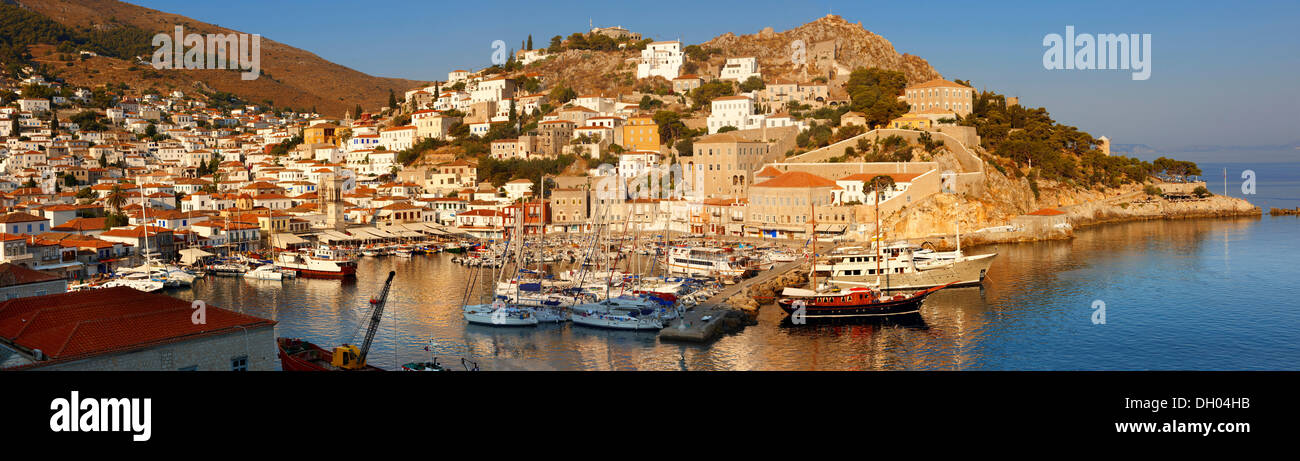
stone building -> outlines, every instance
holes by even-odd
[[[275,340],[274,321],[210,306],[195,309],[190,302],[162,294],[151,294],[124,287],[73,292],[0,301],[0,369],[82,370],[87,371],[273,371],[279,369]]]

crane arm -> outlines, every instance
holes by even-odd
[[[372,309],[372,314],[363,344],[359,353],[358,364],[364,364],[374,337],[377,332],[392,282],[395,276],[395,271],[390,271],[380,294],[375,304]]]

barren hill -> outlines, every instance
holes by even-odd
[[[828,15],[793,29],[779,33],[767,28],[757,34],[739,35],[728,32],[698,45],[706,50],[717,49],[705,63],[688,57],[687,61],[698,66],[695,72],[716,76],[728,57],[757,57],[764,77],[769,82],[780,79],[806,81],[818,76],[833,77],[838,80],[847,79],[849,72],[858,67],[875,67],[904,72],[909,82],[922,82],[941,76],[925,60],[917,56],[898,53],[887,39],[863,29],[861,23],[851,24],[839,16]],[[612,51],[567,50],[528,66],[527,71],[540,73],[545,81],[569,86],[580,94],[603,93],[608,96],[629,91],[638,84],[635,77],[638,52],[628,50]],[[797,39],[804,42],[803,60],[809,65],[795,66],[791,61],[795,55],[791,46]]]
[[[905,53],[900,55],[888,40],[865,29],[861,23],[853,24],[836,15],[829,15],[790,30],[777,33],[768,27],[755,34],[739,36],[729,32],[700,45],[705,48],[718,48],[722,53],[715,58],[719,66],[725,57],[757,57],[766,79],[770,80],[774,77],[795,80],[802,80],[835,72],[835,78],[847,78],[847,71],[860,67],[873,67],[904,72],[911,84],[941,77],[923,58]],[[802,40],[804,47],[803,59],[811,65],[797,67],[790,64],[796,55],[792,44],[797,40]]]
[[[151,84],[161,90],[175,88],[184,91],[199,87],[232,93],[250,102],[261,103],[268,100],[278,107],[306,108],[315,107],[323,114],[340,115],[359,103],[367,110],[387,105],[389,89],[399,92],[422,83],[417,81],[373,76],[327,61],[312,53],[271,40],[263,36],[261,40],[261,78],[249,81],[241,80],[237,72],[217,70],[160,70],[161,77],[154,74],[140,75],[141,71],[152,68],[123,60],[103,57],[51,67],[72,84],[90,86],[111,82],[125,82],[133,88],[148,88]],[[150,33],[171,32],[176,25],[182,25],[187,33],[226,33],[239,32],[273,34],[275,31],[235,31],[174,14],[166,13],[113,0],[17,0],[19,5],[68,27],[80,29],[88,28],[100,30],[124,25],[137,27]],[[49,49],[38,49],[31,52],[37,59],[48,62]],[[128,71],[133,66],[144,69]]]

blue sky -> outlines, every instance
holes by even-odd
[[[1162,150],[1191,145],[1274,145],[1300,141],[1300,84],[1300,37],[1292,29],[1300,18],[1300,2],[1029,2],[988,2],[766,1],[655,1],[652,8],[631,8],[632,2],[609,1],[493,2],[405,1],[377,2],[228,0],[207,3],[188,0],[131,0],[132,3],[263,36],[315,53],[325,59],[374,75],[424,80],[445,79],[447,70],[488,66],[492,40],[503,40],[514,48],[531,33],[537,46],[545,46],[551,36],[587,30],[589,20],[599,26],[621,25],[653,38],[699,43],[723,33],[750,34],[769,26],[781,32],[833,12],[888,39],[898,51],[921,56],[948,79],[969,79],[977,86],[1020,97],[1023,105],[1047,108],[1057,120],[1122,144],[1148,144]],[[1152,35],[1152,71],[1149,80],[1135,81],[1123,70],[1044,70],[1042,38],[1048,33],[1065,34],[1065,25],[1073,25],[1078,33],[1139,33]],[[1201,161],[1300,161],[1300,151],[1244,151],[1189,154],[1181,157]]]

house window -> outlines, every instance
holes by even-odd
[[[247,356],[241,356],[235,358],[231,360],[231,367],[232,371],[248,371],[248,360]]]

